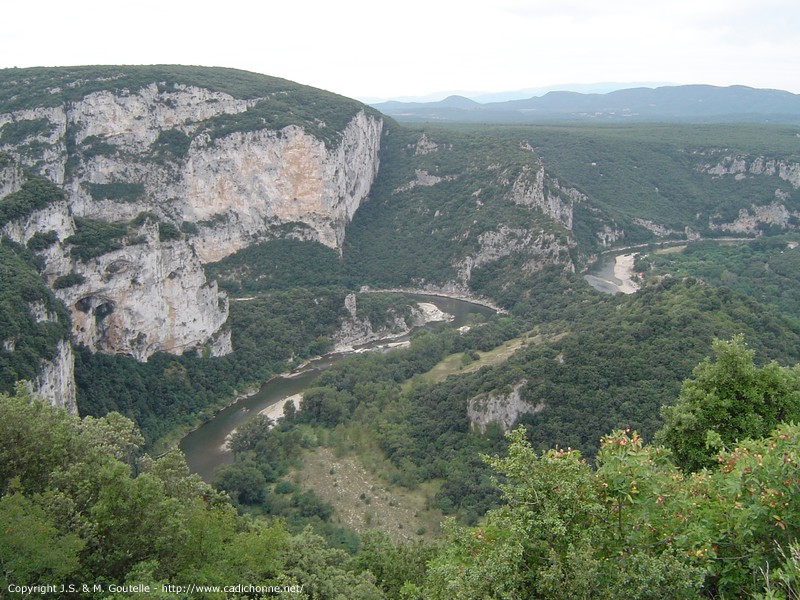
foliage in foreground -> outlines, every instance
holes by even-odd
[[[5,591],[11,585],[62,584],[85,582],[104,586],[107,592],[111,584],[149,584],[158,598],[163,584],[188,585],[247,583],[253,585],[304,585],[303,591],[294,598],[335,598],[340,590],[356,590],[360,598],[382,598],[369,572],[354,573],[345,566],[346,553],[330,547],[310,529],[291,536],[280,522],[242,518],[225,498],[189,472],[182,455],[175,451],[154,459],[140,452],[142,438],[132,421],[113,412],[102,418],[87,417],[82,419],[33,399],[19,388],[14,396],[0,395],[0,584]],[[207,598],[246,597],[222,592],[205,594]],[[95,597],[120,598],[128,596],[102,593]]]
[[[433,598],[695,598],[702,594],[714,597],[745,597],[765,592],[765,573],[785,565],[781,550],[795,544],[800,530],[800,494],[797,465],[800,458],[800,426],[783,424],[765,439],[744,440],[734,448],[719,454],[715,468],[688,475],[675,466],[667,449],[643,444],[640,436],[621,430],[604,437],[595,472],[576,451],[551,450],[539,455],[529,446],[522,428],[511,433],[508,455],[487,460],[503,478],[504,506],[489,512],[479,527],[461,528],[450,523],[447,547],[430,565],[429,586]]]
[[[156,459],[141,453],[142,437],[131,421],[117,414],[81,419],[31,399],[19,388],[14,396],[0,395],[0,563],[4,586],[48,582],[149,583],[157,589],[163,584],[250,582],[255,585],[304,584],[303,598],[339,598],[345,588],[352,598],[600,598],[795,597],[800,573],[797,542],[800,529],[800,426],[775,417],[767,435],[726,432],[731,416],[748,423],[759,415],[767,398],[784,403],[796,392],[762,386],[762,378],[736,378],[740,372],[770,374],[782,381],[795,381],[797,367],[755,366],[741,339],[715,343],[716,361],[703,361],[683,388],[699,389],[711,372],[716,386],[735,389],[739,404],[720,408],[711,393],[702,402],[681,407],[682,415],[701,415],[715,442],[695,449],[714,459],[693,473],[679,467],[670,448],[645,444],[638,434],[619,429],[604,437],[592,466],[576,450],[535,451],[522,427],[507,435],[508,449],[502,456],[484,457],[503,495],[503,505],[486,513],[477,527],[463,527],[448,521],[444,546],[397,546],[383,533],[363,535],[353,555],[332,547],[309,528],[292,534],[280,521],[240,516],[224,497],[189,473],[181,454],[174,451]],[[266,434],[248,430],[257,446]]]
[[[484,457],[499,477],[504,506],[488,512],[478,528],[461,528],[450,522],[446,548],[431,564],[428,585],[434,598],[534,598],[638,598],[751,597],[764,593],[773,598],[797,585],[797,558],[793,555],[800,529],[800,428],[797,424],[798,367],[757,366],[740,336],[726,342],[714,341],[716,361],[703,360],[684,383],[678,403],[667,410],[666,424],[658,436],[674,449],[644,444],[640,435],[621,429],[603,437],[594,470],[576,450],[550,450],[538,455],[521,427],[508,435],[509,447],[505,457]]]

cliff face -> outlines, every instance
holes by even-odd
[[[5,224],[1,234],[23,245],[38,233],[57,240],[36,251],[43,263],[42,274],[71,312],[73,340],[97,351],[126,354],[143,361],[157,351],[178,353],[194,348],[213,355],[231,352],[227,297],[206,279],[202,266],[259,241],[284,237],[311,239],[340,250],[346,225],[368,193],[377,171],[383,123],[376,113],[360,109],[355,102],[341,100],[333,127],[320,119],[300,118],[287,106],[289,94],[311,94],[292,82],[247,80],[247,85],[278,90],[242,97],[207,87],[156,80],[136,86],[122,85],[113,79],[92,81],[85,93],[69,92],[86,84],[82,79],[52,87],[42,105],[0,112],[0,200],[24,184],[23,170],[44,176],[64,190],[66,198]],[[128,225],[128,235],[109,252],[78,260],[73,251],[76,218]],[[43,368],[40,390],[57,386],[58,374],[71,370]],[[61,364],[69,364],[68,343]],[[308,97],[326,107],[317,95]],[[172,234],[159,235],[168,226]]]
[[[77,413],[75,380],[74,375],[74,357],[71,344],[68,340],[60,340],[57,344],[55,359],[43,361],[40,372],[33,382],[28,382],[28,388],[32,394],[42,398],[54,406],[59,406],[74,414]]]
[[[758,177],[775,177],[790,184],[794,190],[800,189],[800,163],[758,156],[729,155],[722,158],[715,164],[704,164],[699,170],[715,178],[731,177],[738,181]],[[790,206],[791,196],[786,190],[775,189],[774,198],[768,205],[754,204],[747,208],[740,210],[737,219],[723,223],[719,217],[712,216],[708,228],[739,234],[757,234],[763,225],[781,229],[794,228],[793,223],[800,219],[800,211],[792,210]]]
[[[477,428],[481,433],[485,433],[487,426],[493,422],[497,423],[505,433],[509,431],[520,417],[525,414],[531,414],[539,412],[545,408],[543,401],[535,405],[522,398],[521,390],[528,382],[524,379],[514,384],[508,393],[494,392],[475,396],[469,400],[467,412],[472,428]]]
[[[45,122],[44,133],[25,139],[25,143],[1,148],[25,166],[33,166],[53,181],[66,186],[73,215],[113,221],[127,220],[146,210],[177,224],[190,223],[198,230],[191,242],[202,262],[214,262],[252,243],[254,239],[281,237],[288,234],[339,248],[344,238],[344,227],[369,191],[378,168],[382,120],[361,110],[350,119],[333,147],[303,128],[292,124],[276,130],[265,127],[221,135],[215,123],[224,117],[244,113],[259,100],[239,100],[226,94],[186,86],[170,91],[160,91],[155,83],[132,93],[97,92],[58,108],[31,109],[0,115],[0,123]]]
[[[354,117],[343,132],[341,143],[335,149],[328,149],[323,142],[296,126],[290,126],[279,132],[267,130],[232,135],[215,144],[201,138],[193,144],[179,184],[181,200],[176,208],[182,220],[199,223],[199,232],[193,242],[202,262],[215,262],[252,243],[252,239],[278,237],[276,232],[281,230],[293,237],[316,240],[330,247],[340,248],[344,238],[344,228],[367,195],[378,168],[382,122],[362,111]]]
[[[56,295],[71,309],[73,340],[91,349],[114,354],[126,354],[142,361],[157,351],[180,353],[188,349],[207,345],[212,355],[230,352],[230,333],[223,328],[228,316],[228,304],[226,296],[218,290],[216,282],[207,282],[200,263],[192,248],[183,240],[160,241],[158,225],[147,222],[135,233],[141,242],[100,256],[87,262],[72,261],[73,272],[83,276],[83,282],[56,291]]]

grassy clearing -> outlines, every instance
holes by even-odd
[[[325,444],[304,453],[302,469],[293,473],[291,478],[305,489],[313,489],[315,493],[335,507],[334,522],[362,531],[378,528],[387,532],[396,540],[433,540],[438,536],[443,515],[439,510],[429,508],[441,483],[437,481],[427,482],[410,488],[388,482],[402,475],[383,455],[373,438],[356,423],[346,427],[337,427]]]
[[[677,246],[673,246],[662,248],[655,250],[655,254],[670,254],[679,253],[683,251],[686,247],[686,245],[679,245]]]
[[[429,371],[415,376],[404,383],[402,387],[404,392],[418,383],[436,383],[444,381],[449,375],[469,373],[476,371],[485,366],[493,366],[503,363],[519,349],[532,344],[538,345],[547,341],[555,341],[567,334],[564,332],[553,335],[543,335],[535,329],[525,333],[518,337],[508,340],[490,351],[483,352],[477,351],[478,358],[469,362],[465,362],[464,353],[459,352],[448,356],[443,359]]]

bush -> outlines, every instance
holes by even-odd
[[[85,278],[81,273],[72,272],[70,274],[58,277],[53,284],[53,289],[62,289],[70,287],[81,284],[85,282]]]

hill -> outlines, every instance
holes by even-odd
[[[519,122],[688,122],[711,123],[715,122],[800,123],[800,95],[780,90],[757,89],[744,86],[719,87],[706,85],[685,85],[617,90],[605,94],[552,91],[541,96],[502,102],[473,103],[458,105],[447,101],[423,103],[385,102],[372,105],[377,109],[401,121],[506,123]]]

